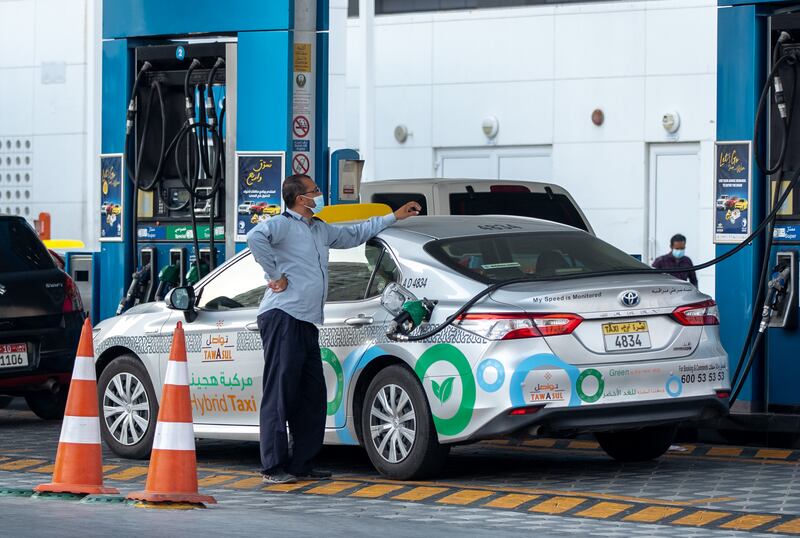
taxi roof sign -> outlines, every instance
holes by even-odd
[[[392,212],[391,207],[386,204],[380,203],[365,203],[361,204],[343,204],[328,206],[324,207],[316,216],[322,220],[330,224],[365,220],[371,217],[387,215]]]

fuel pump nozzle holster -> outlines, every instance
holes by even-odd
[[[791,267],[786,263],[781,262],[774,267],[772,274],[768,283],[768,293],[762,311],[762,319],[759,326],[759,332],[764,332],[768,326],[772,313],[780,309],[780,305],[785,298],[789,282],[791,271]]]
[[[131,283],[125,296],[120,302],[116,311],[116,315],[119,315],[136,304],[137,300],[141,301],[144,297],[149,284],[150,276],[150,264],[147,264],[132,275]]]

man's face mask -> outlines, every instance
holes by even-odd
[[[685,250],[683,249],[672,249],[672,255],[676,258],[681,258],[684,256],[685,252]]]
[[[306,195],[302,195],[306,198],[310,199],[314,202],[315,206],[314,207],[306,206],[313,214],[317,214],[324,208],[325,204],[324,198],[323,194],[319,194],[318,196],[312,197]]]

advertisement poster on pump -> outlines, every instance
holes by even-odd
[[[124,214],[124,175],[122,154],[105,154],[100,156],[100,211],[101,215],[100,222],[100,241],[105,242],[123,241],[122,222]]]
[[[723,243],[739,243],[751,233],[750,207],[751,203],[751,150],[750,141],[742,141],[730,142],[716,142],[715,163],[714,242],[718,244]]]
[[[282,184],[285,177],[283,152],[236,153],[237,188],[236,205],[236,242],[244,242],[249,231],[259,223],[280,215],[283,210],[281,192]]]

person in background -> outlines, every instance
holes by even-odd
[[[685,255],[686,237],[681,234],[675,234],[670,241],[671,252],[659,257],[653,262],[653,267],[657,269],[676,269],[684,267],[688,268],[693,266],[693,262],[689,257]],[[669,273],[677,278],[683,280],[687,280],[697,288],[698,283],[695,271],[680,271]]]

